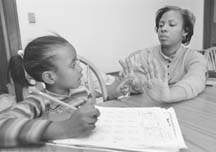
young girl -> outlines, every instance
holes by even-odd
[[[95,128],[95,124],[100,113],[93,105],[86,103],[73,112],[68,111],[69,116],[67,119],[59,121],[52,121],[47,118],[47,113],[57,109],[61,112],[68,109],[59,105],[52,104],[52,101],[46,99],[41,95],[32,93],[22,102],[13,107],[11,111],[1,114],[0,119],[0,147],[7,147],[16,146],[22,144],[37,144],[44,141],[62,138],[69,138],[77,137],[86,133]],[[44,36],[36,39],[29,43],[25,49],[23,59],[19,56],[16,57],[23,63],[16,62],[23,66],[27,74],[37,81],[45,83],[46,87],[45,93],[46,93],[58,99],[68,103],[73,103],[73,94],[71,93],[71,89],[75,89],[80,85],[82,74],[82,70],[77,61],[77,55],[73,46],[63,38],[58,36]],[[24,80],[28,83],[24,78]]]
[[[155,101],[164,102],[176,102],[196,97],[199,93],[203,91],[205,87],[207,67],[207,63],[203,55],[194,50],[185,47],[182,45],[188,45],[190,41],[193,34],[193,30],[195,21],[194,15],[188,10],[173,6],[167,6],[158,10],[157,12],[155,21],[156,25],[156,30],[160,43],[160,45],[150,48],[142,50],[137,51],[131,54],[127,59],[126,63],[122,62],[121,63],[126,72],[131,71],[130,69],[136,67],[134,71],[137,76],[137,82],[134,82],[133,88],[138,88],[138,91],[142,92],[143,91]]]
[[[28,75],[23,68],[22,64],[21,64],[24,53],[24,51],[22,50],[17,51],[18,55],[10,57],[8,70],[9,74],[12,79],[11,83],[12,83],[14,87],[14,91],[11,93],[14,94],[15,92],[16,101],[19,102],[23,100],[29,94],[30,90],[32,87],[41,88],[42,83],[38,82],[37,82]],[[123,80],[116,76],[109,75],[102,73],[101,74],[102,78],[104,79],[108,95],[108,100],[113,99],[115,99],[120,96],[124,96],[128,92],[123,88],[127,87],[127,84],[130,83],[132,78],[127,79],[123,79]],[[87,77],[85,77],[87,73],[87,69],[85,67],[82,71],[82,72],[84,76],[83,82],[79,88],[74,89],[74,91],[71,90],[71,93],[78,94],[81,96],[87,96],[86,91],[88,87],[85,87],[85,86],[87,82]],[[96,77],[93,77],[93,80],[95,92],[97,97],[101,97],[100,86]]]
[[[32,93],[26,97],[24,101],[20,102],[7,113],[1,114],[0,119],[0,147],[16,146],[22,144],[36,144],[44,141],[63,138],[72,138],[87,134],[93,129],[95,128],[95,124],[100,113],[93,105],[89,104],[89,101],[73,112],[62,106],[53,102],[38,94]],[[88,93],[84,90],[78,93],[76,89],[81,85],[82,70],[77,59],[77,55],[75,49],[68,41],[61,37],[57,36],[44,36],[36,39],[29,43],[25,49],[23,57],[19,55],[13,57],[13,66],[14,70],[11,70],[11,75],[13,79],[21,85],[21,87],[28,87],[31,83],[24,77],[29,76],[38,82],[43,82],[47,88],[43,92],[66,103],[72,104],[78,100],[82,104],[86,98],[80,98],[80,95],[87,97]],[[113,92],[109,95],[116,96],[121,95],[120,91],[121,85],[123,86],[130,82],[130,79],[125,79],[121,81],[116,80],[110,87]],[[19,77],[23,74],[23,78]],[[41,119],[34,119],[39,118]]]

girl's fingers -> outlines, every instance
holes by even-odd
[[[119,91],[124,95],[126,95],[130,90],[130,86],[131,86],[134,79],[133,77],[129,77],[125,79],[118,85],[117,90],[121,90]]]
[[[85,99],[81,99],[83,100],[79,100],[71,104],[72,106],[77,107],[81,106],[87,102],[87,100]]]
[[[125,86],[122,88],[120,88],[120,91],[122,95],[127,95],[130,91],[130,86]]]

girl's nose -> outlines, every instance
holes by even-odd
[[[76,66],[77,64],[77,68],[79,72],[83,72],[81,71],[83,70],[80,64],[80,61],[78,59]]]

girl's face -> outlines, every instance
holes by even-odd
[[[163,14],[159,22],[158,33],[158,37],[160,42],[162,46],[172,46],[181,44],[183,37],[187,35],[186,34],[183,28],[183,23],[184,25],[183,19],[181,14],[177,11],[176,11],[171,10]]]
[[[56,90],[59,90],[59,92],[68,91],[68,89],[78,88],[81,83],[82,73],[82,69],[77,59],[77,55],[75,50],[72,46],[68,45],[66,45],[63,47],[55,48],[56,50],[55,58],[54,63],[57,69],[55,72],[55,83],[53,84]]]

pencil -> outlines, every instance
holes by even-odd
[[[82,104],[83,104],[84,101],[80,102],[82,101],[74,103],[73,105],[69,105],[69,104],[62,102],[64,101],[58,100],[58,99],[51,96],[47,94],[42,92],[39,90],[35,89],[31,89],[32,92],[39,94],[48,99],[54,102],[64,106],[72,110],[77,110],[77,108],[76,107]]]

